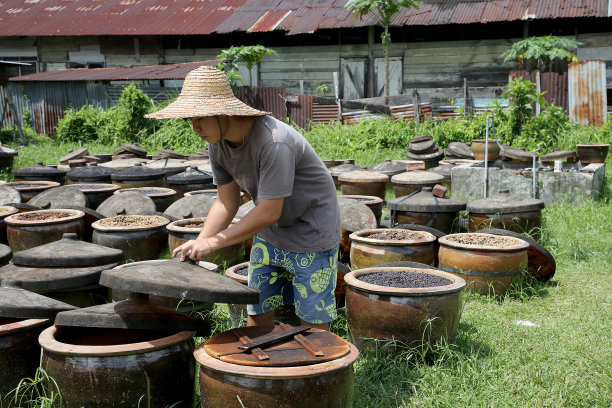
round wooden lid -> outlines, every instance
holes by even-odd
[[[390,159],[386,159],[385,161],[368,167],[368,170],[376,172],[390,176],[401,173],[406,171],[406,164],[402,162],[394,161]]]
[[[68,185],[66,186],[60,186],[49,189],[42,192],[33,197],[28,203],[44,209],[55,208],[53,209],[65,208],[65,204],[75,205],[83,207],[87,206],[87,199],[84,193],[79,188]]]
[[[129,152],[139,156],[146,156],[147,152],[146,150],[134,144],[122,143],[121,148]]]
[[[406,157],[407,157],[414,160],[421,160],[425,161],[430,160],[436,160],[441,159],[444,155],[444,151],[441,147],[437,147],[437,149],[432,152],[425,153],[419,154],[411,152],[410,150],[405,153]]]
[[[473,201],[467,204],[467,210],[472,213],[493,214],[499,213],[503,214],[508,213],[534,211],[539,211],[545,207],[545,203],[542,199],[537,199],[526,196],[514,195],[505,190],[496,195],[482,199]]]
[[[184,185],[185,184],[197,184],[212,183],[213,179],[212,174],[198,169],[197,167],[193,167],[189,166],[184,172],[173,175],[167,178],[167,183],[170,184]]]
[[[456,199],[446,197],[440,198],[433,195],[431,188],[423,188],[420,192],[410,196],[401,197],[388,201],[387,208],[391,210],[418,212],[454,212],[461,211],[466,209],[466,202]]]
[[[544,155],[540,157],[541,162],[552,162],[555,160],[560,160],[567,159],[567,160],[572,162],[576,160],[577,155],[575,151],[562,151],[558,150],[560,151],[555,151]]]
[[[145,167],[142,163],[138,163],[133,166],[129,168],[111,174],[111,179],[114,181],[129,181],[152,180],[162,179],[165,175],[165,171],[158,168]]]
[[[335,360],[347,355],[351,349],[350,343],[329,331],[311,328],[304,326],[293,327],[288,325],[278,326],[257,326],[233,329],[213,336],[202,346],[207,354],[224,362],[241,365],[261,367],[286,367],[310,365]]]

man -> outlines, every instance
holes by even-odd
[[[340,237],[339,211],[334,183],[328,171],[311,146],[295,129],[261,111],[249,107],[235,97],[224,74],[215,68],[201,67],[187,74],[180,96],[164,109],[145,116],[152,118],[191,118],[194,131],[208,143],[214,183],[218,191],[217,198],[197,239],[189,241],[173,250],[173,257],[180,251],[182,260],[187,256],[197,262],[204,255],[245,240],[254,235],[249,267],[249,286],[260,291],[260,304],[248,306],[248,325],[274,325],[274,309],[283,304],[293,304],[302,324],[318,328],[328,329],[328,323],[337,317],[334,294],[337,269],[337,254]],[[237,223],[228,228],[239,207],[241,188],[252,197],[257,205]]]

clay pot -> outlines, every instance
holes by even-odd
[[[196,240],[202,229],[201,226],[194,226],[192,225],[203,224],[206,219],[204,216],[199,218],[191,218],[178,220],[171,223],[166,227],[168,231],[168,243],[171,253],[177,247],[190,240]],[[225,264],[229,266],[235,265],[244,261],[245,247],[245,243],[241,242],[218,250],[211,254],[202,256],[202,261],[211,262],[217,264]],[[232,224],[239,221],[235,219]]]
[[[121,189],[119,185],[100,183],[78,183],[76,184],[72,184],[72,186],[78,189],[86,196],[87,200],[87,207],[91,209],[95,209],[115,192]]]
[[[65,180],[66,171],[49,166],[45,166],[42,162],[38,162],[34,165],[29,167],[22,168],[12,172],[15,181],[49,181],[56,182],[60,184],[64,184]]]
[[[494,139],[489,139],[487,144],[485,139],[473,139],[471,146],[475,161],[476,159],[481,161],[485,160],[485,150],[488,150],[488,155],[487,160],[492,161],[496,160],[499,156],[500,152],[500,147]]]
[[[361,202],[353,199],[346,199],[339,195],[338,202],[340,212],[341,240],[339,246],[340,261],[346,264],[350,263],[350,251],[352,243],[350,236],[353,232],[369,229],[377,228],[378,224],[375,215],[372,210]]]
[[[355,195],[342,195],[341,198],[344,199],[350,199],[355,200],[367,206],[374,214],[376,218],[377,225],[380,225],[382,214],[382,209],[384,201],[379,197],[375,196]]]
[[[0,244],[8,244],[7,235],[6,231],[7,229],[4,219],[9,216],[17,213],[20,211],[16,208],[11,206],[0,206]]]
[[[152,187],[165,187],[165,174],[163,170],[144,167],[142,163],[138,163],[133,166],[111,174],[111,179],[114,184],[118,184],[123,188]]]
[[[362,195],[375,196],[379,197],[383,200],[385,199],[386,187],[389,177],[386,175],[379,173],[361,170],[341,174],[337,177],[341,185],[341,190],[343,195]]]
[[[453,234],[442,237],[438,240],[440,246],[438,255],[440,269],[461,276],[467,283],[468,289],[484,295],[491,294],[503,296],[512,282],[520,281],[528,265],[528,255],[527,250],[529,246],[525,241],[511,237],[502,237],[490,234],[464,233],[466,234]]]
[[[113,217],[107,218],[97,221],[92,224],[94,231],[92,237],[92,243],[109,247],[123,250],[125,255],[125,260],[140,261],[157,259],[162,250],[166,248],[167,233],[165,226],[170,222],[166,218],[159,216],[127,215],[120,215]]]
[[[394,194],[396,198],[403,197],[415,192],[420,191],[425,187],[433,187],[443,181],[444,177],[440,175],[426,171],[418,170],[407,172],[395,175],[390,179],[393,186]]]
[[[8,403],[10,395],[24,378],[34,378],[40,359],[40,347],[38,343],[38,338],[41,332],[52,324],[51,320],[45,319],[23,319],[0,317],[0,407],[4,402]]]
[[[577,144],[576,147],[579,159],[581,163],[604,163],[609,149],[610,144]]]
[[[7,183],[7,186],[13,187],[21,193],[22,201],[25,203],[35,196],[41,192],[51,188],[56,187],[60,185],[60,183],[52,181],[15,181]]]
[[[437,239],[434,235],[423,231],[414,231],[402,229],[366,229],[351,234],[350,237],[352,241],[351,245],[350,254],[351,265],[352,269],[361,269],[371,267],[383,263],[397,261],[410,261],[431,264],[435,263],[435,255],[434,244]],[[369,236],[379,233],[390,233],[401,234],[411,237],[407,239],[389,239],[369,238]]]
[[[462,308],[462,291],[466,285],[464,279],[453,274],[437,270],[405,267],[372,267],[374,268],[359,269],[344,275],[347,286],[346,295],[346,314],[352,342],[360,348],[373,346],[367,339],[374,339],[386,341],[393,341],[405,346],[423,348],[427,351],[431,351],[433,345],[453,339],[458,329]],[[422,274],[442,278],[440,286],[407,288],[383,286],[368,283],[359,279],[369,275],[382,272],[397,274]]]
[[[80,237],[83,232],[83,219],[85,214],[81,211],[68,209],[54,209],[52,210],[40,210],[23,213],[14,214],[4,219],[7,226],[7,240],[14,253],[61,239],[64,233],[75,233]]]
[[[174,203],[177,197],[177,193],[174,189],[159,187],[139,187],[137,188],[125,188],[120,190],[116,190],[113,194],[119,194],[130,191],[136,191],[141,193],[147,196],[152,199],[155,204],[156,211],[160,212],[164,212],[172,203]]]
[[[9,172],[12,170],[13,163],[14,161],[14,157],[18,155],[18,151],[13,149],[8,148],[0,145],[0,171]]]
[[[210,189],[214,188],[213,179],[211,174],[200,170],[195,167],[188,167],[184,172],[174,175],[168,177],[166,182],[168,187],[174,189],[177,193],[177,199],[183,197],[184,194],[192,191]]]
[[[361,167],[357,166],[353,163],[339,163],[329,168],[330,173],[337,189],[341,187],[338,177],[342,174],[347,173],[353,171],[361,170]]]
[[[139,406],[144,400],[148,406],[163,407],[170,406],[183,407],[192,407],[195,367],[195,361],[191,358],[194,348],[193,331],[185,331],[174,333],[157,330],[138,330],[73,327],[60,327],[52,326],[42,332],[39,339],[43,352],[41,366],[56,383],[66,408],[86,407],[91,408],[122,408]]]

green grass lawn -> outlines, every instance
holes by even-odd
[[[363,352],[355,365],[355,407],[612,407],[612,278],[612,207],[610,203],[610,159],[608,159],[608,186],[603,201],[550,206],[543,211],[544,225],[543,243],[557,259],[556,275],[548,283],[528,283],[516,289],[502,300],[467,294],[458,334],[452,343],[439,347],[427,358],[417,351],[406,350],[398,355],[388,353],[384,346],[372,352]],[[31,165],[37,161],[53,164],[70,149],[78,148],[78,144],[39,143],[20,148],[14,168]],[[230,328],[224,305],[217,305],[211,316],[215,333]],[[34,399],[19,406],[34,408],[51,406],[45,394],[34,394]],[[341,316],[331,329],[339,335],[347,337],[346,321],[341,310]],[[364,164],[371,164],[379,159],[400,156],[398,151],[379,151]],[[90,153],[112,153],[115,147],[89,144]],[[517,325],[518,320],[532,322],[534,326]]]

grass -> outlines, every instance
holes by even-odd
[[[355,366],[354,407],[612,407],[612,349],[609,338],[612,325],[612,214],[611,197],[612,163],[610,155],[607,162],[607,183],[602,201],[549,206],[543,210],[543,232],[541,241],[555,257],[558,266],[555,275],[548,283],[526,282],[501,300],[467,293],[458,333],[453,342],[439,346],[427,355],[418,350],[405,350],[398,354],[392,354],[381,345],[373,351],[363,351]],[[323,158],[354,156],[358,164],[370,165],[381,161],[386,157],[401,158],[405,150],[393,147],[368,150],[368,145],[334,146],[321,135],[313,136],[315,148],[324,149]],[[71,148],[79,148],[77,144],[37,143],[21,149],[14,168],[30,165],[36,161],[55,162]],[[207,316],[215,334],[231,328],[225,305],[217,305]],[[52,406],[50,400],[58,395],[40,392],[24,399],[18,406],[28,408]],[[345,311],[341,309],[339,319],[332,324],[332,331],[348,339]],[[108,153],[114,151],[114,147],[88,144],[91,153]],[[532,322],[534,326],[518,325],[517,321]],[[197,338],[198,344],[206,339]]]

